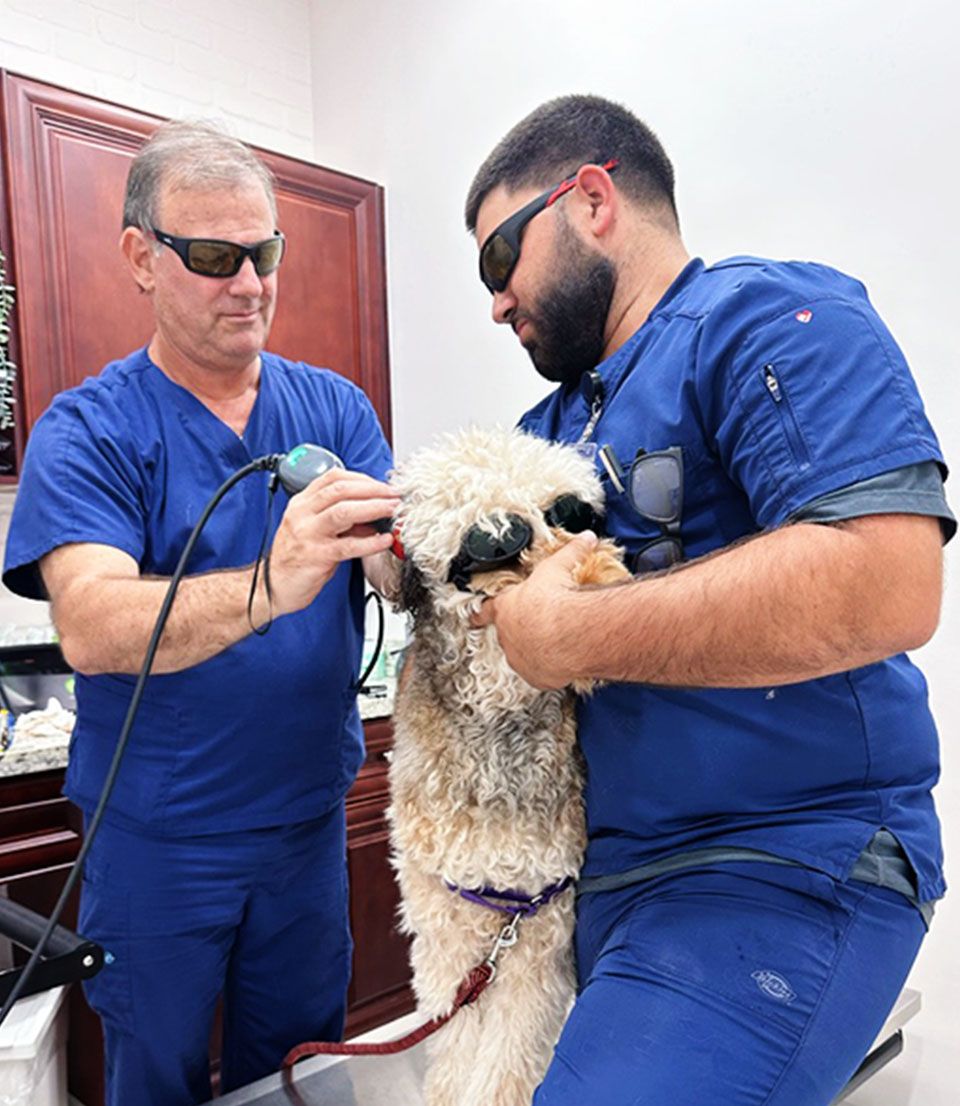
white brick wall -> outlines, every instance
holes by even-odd
[[[54,0],[0,0],[0,67],[161,116],[215,118],[243,140],[310,161],[314,157],[309,0]],[[34,624],[47,621],[47,605],[18,600],[0,586],[0,631],[6,623]],[[13,498],[12,490],[0,491],[0,550],[2,546]]]
[[[0,0],[0,67],[162,116],[197,116],[219,119],[231,132],[249,142],[305,159],[313,158],[313,105],[311,85],[310,0],[83,0]]]

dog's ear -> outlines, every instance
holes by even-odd
[[[401,563],[398,603],[399,608],[410,613],[413,617],[415,623],[431,613],[432,605],[432,600],[422,572],[409,557]]]

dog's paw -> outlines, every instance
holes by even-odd
[[[570,685],[570,689],[578,696],[586,698],[603,685],[605,681],[587,678],[574,680]]]
[[[602,539],[595,548],[580,561],[573,571],[572,576],[575,583],[581,586],[594,585],[607,585],[626,581],[633,578],[623,563],[622,552],[616,544],[608,539]]]

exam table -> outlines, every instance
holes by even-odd
[[[207,1106],[423,1106],[422,1088],[425,1066],[425,1045],[421,1044],[405,1052],[388,1056],[340,1057],[317,1056],[297,1063],[293,1082],[285,1085],[283,1076],[276,1074],[220,1098]],[[920,993],[908,988],[903,991],[865,1060],[835,1103],[839,1103],[895,1057],[903,1048],[903,1026],[920,1010]]]

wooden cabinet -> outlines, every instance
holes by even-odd
[[[347,1035],[357,1035],[410,1011],[414,1005],[410,981],[408,940],[400,935],[396,927],[399,893],[389,861],[388,831],[385,815],[388,796],[387,755],[392,745],[392,727],[387,720],[366,723],[365,732],[367,754],[364,766],[349,795],[347,806],[348,861],[350,878],[351,922],[355,943],[352,977],[348,997]]]
[[[385,810],[387,798],[386,757],[393,735],[388,719],[366,723],[367,758],[347,799],[348,861],[351,883],[351,921],[355,946],[352,978],[348,994],[347,1035],[354,1036],[413,1009],[407,942],[395,931],[398,891],[389,865]],[[82,829],[79,811],[60,795],[64,774],[60,770],[0,779],[0,881],[9,897],[45,915],[49,915],[80,845]],[[68,1064],[70,1091],[87,1106],[103,1106],[102,1045],[99,1022],[86,1004],[79,984],[70,989]],[[78,896],[74,893],[64,921],[70,929],[76,926]],[[213,1069],[217,1068],[219,1034],[215,1030],[212,1051]]]
[[[127,272],[118,247],[125,182],[130,160],[161,119],[0,70],[0,142],[4,171],[0,176],[0,247],[7,259],[8,275],[18,290],[9,352],[20,368],[16,455],[19,460],[27,432],[55,395],[147,342],[151,334],[150,307]],[[293,359],[334,369],[359,384],[370,398],[388,437],[390,430],[382,188],[376,184],[267,151],[257,151],[275,175],[279,223],[289,242],[279,279],[278,305],[268,349]]]
[[[82,840],[82,820],[79,812],[60,793],[63,782],[63,771],[47,771],[26,776],[0,778],[0,884],[8,897],[45,916],[51,914]],[[101,1106],[103,1099],[102,1044],[99,1021],[85,1002],[78,984],[70,989],[68,1000],[70,1029],[68,1060],[70,1089],[87,1106]],[[62,919],[67,928],[75,929],[79,899],[76,890],[68,903]],[[26,959],[17,949],[17,960]]]

